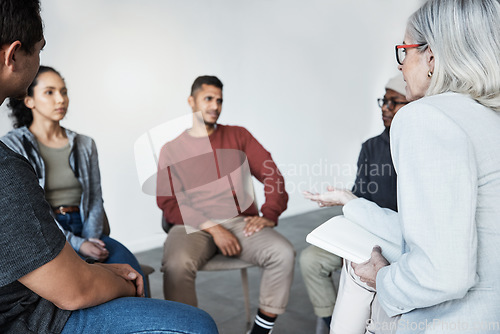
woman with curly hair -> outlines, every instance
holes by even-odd
[[[8,106],[11,110],[15,129],[0,139],[9,147],[29,160],[37,174],[40,186],[45,190],[45,197],[53,209],[53,214],[63,231],[69,243],[82,258],[107,263],[127,263],[142,274],[140,267],[135,257],[127,248],[117,241],[103,234],[104,213],[97,150],[93,139],[64,128],[59,124],[67,113],[69,102],[68,91],[64,79],[54,68],[40,65],[37,75],[29,87],[27,96],[22,100],[10,98]]]

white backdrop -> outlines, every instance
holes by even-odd
[[[99,150],[104,201],[114,237],[136,252],[162,245],[165,235],[160,226],[160,212],[153,197],[142,193],[136,174],[133,149],[135,140],[149,129],[190,112],[187,102],[191,83],[197,75],[216,74],[224,83],[224,104],[220,123],[245,126],[270,151],[285,177],[290,196],[289,207],[284,216],[305,212],[317,207],[302,198],[301,190],[321,190],[328,184],[350,187],[354,178],[356,160],[362,142],[384,130],[375,99],[383,95],[386,80],[397,73],[393,46],[402,41],[407,17],[420,5],[421,0],[313,0],[309,1],[285,0],[42,0],[47,45],[42,53],[42,64],[56,67],[65,77],[71,99],[69,112],[62,125],[95,138]],[[5,102],[0,111],[0,136],[11,128]],[[257,187],[258,203],[263,203],[262,187]]]

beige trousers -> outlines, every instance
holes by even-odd
[[[337,296],[336,288],[332,276],[332,272],[342,268],[342,260],[340,257],[315,246],[311,245],[306,248],[301,252],[299,262],[302,275],[307,291],[310,300],[313,305],[314,311],[317,316],[322,318],[331,316],[334,308]]]
[[[237,237],[242,249],[241,253],[238,257],[243,260],[254,264],[262,268],[259,303],[259,308],[267,313],[283,314],[289,298],[290,289],[293,277],[295,257],[295,252],[291,243],[279,233],[272,228],[265,228],[249,237],[245,237],[243,230],[245,225],[244,218],[239,216],[221,224],[225,228],[231,232]],[[164,245],[164,253],[161,270],[164,274],[163,290],[165,299],[197,306],[195,283],[197,272],[218,251],[211,235],[203,231],[187,234],[184,226],[176,225],[171,228]],[[223,289],[223,284],[214,286],[214,289]]]

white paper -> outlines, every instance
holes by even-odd
[[[398,245],[389,241],[385,240],[366,230],[362,227],[342,216],[337,216],[330,219],[315,229],[307,235],[306,241],[318,247],[355,263],[361,263],[369,260],[371,256],[372,248],[377,245],[382,248],[382,255],[391,263],[397,261],[401,254],[401,250]]]

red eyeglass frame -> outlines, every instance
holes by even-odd
[[[396,45],[395,47],[396,59],[398,63],[398,64],[402,65],[404,64],[400,61],[398,53],[398,49],[403,49],[420,47],[421,46],[426,45],[426,43],[422,43],[424,44],[406,44]]]

